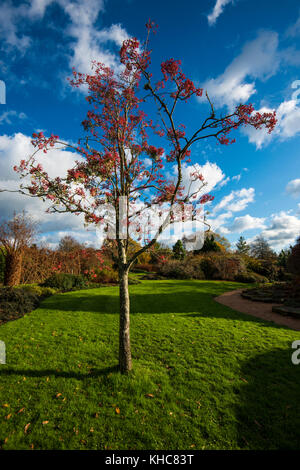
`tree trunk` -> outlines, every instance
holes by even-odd
[[[120,318],[119,341],[119,366],[121,373],[125,374],[129,372],[132,368],[131,348],[130,343],[130,303],[128,287],[128,270],[122,267],[119,271],[119,278],[120,300]]]
[[[22,262],[23,254],[19,252],[13,252],[11,253],[7,253],[5,260],[4,284],[6,286],[15,286],[20,284],[21,278]]]

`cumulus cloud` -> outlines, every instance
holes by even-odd
[[[99,29],[96,25],[99,16],[104,10],[104,0],[90,0],[82,2],[81,0],[33,0],[29,6],[26,2],[20,3],[17,7],[8,1],[3,2],[0,7],[0,15],[1,19],[0,30],[0,36],[7,44],[23,53],[28,49],[32,42],[32,38],[21,33],[24,20],[32,23],[43,19],[46,13],[47,7],[52,4],[57,4],[69,18],[64,31],[65,35],[73,39],[73,41],[70,45],[70,65],[73,66],[83,73],[89,72],[91,67],[91,61],[96,60],[114,68],[119,67],[119,62],[117,58],[117,54],[111,50],[110,45],[120,47],[123,41],[128,38],[128,34],[122,26],[118,24],[114,24],[108,28]]]
[[[202,185],[202,182],[198,181],[191,183],[191,173],[196,172],[203,175],[206,185],[200,193],[199,191],[198,199],[202,195],[211,192],[225,177],[225,175],[220,167],[216,163],[212,163],[208,161],[204,165],[200,165],[196,163],[195,165],[182,165],[182,177],[183,179],[182,184],[185,189],[186,194],[190,187],[189,194],[196,192]],[[177,173],[177,169],[175,165],[174,170]]]
[[[288,183],[286,187],[286,191],[290,194],[295,197],[299,197],[300,195],[300,179],[294,179]]]
[[[217,0],[211,13],[207,16],[209,25],[211,26],[215,24],[219,16],[223,13],[225,6],[231,3],[233,3],[233,0]]]
[[[11,218],[15,210],[18,213],[24,210],[31,214],[40,224],[40,228],[42,232],[54,232],[58,230],[73,230],[82,231],[84,227],[83,217],[70,214],[47,214],[46,211],[48,205],[39,199],[22,195],[18,193],[0,192],[0,212],[2,219]],[[18,189],[20,182],[18,174],[13,171],[13,166],[19,164],[21,159],[25,159],[31,155],[33,151],[31,143],[31,138],[21,133],[18,133],[11,136],[4,135],[0,137],[0,189],[4,189],[14,191]],[[77,154],[66,150],[54,149],[46,154],[41,153],[38,160],[51,177],[58,176],[64,176],[69,168],[73,167],[76,160],[80,160],[81,157]]]
[[[300,220],[297,216],[292,215],[285,211],[281,211],[280,213],[271,215],[271,224],[264,230],[261,233],[262,236],[267,239],[271,246],[275,249],[280,249],[294,244],[296,239],[300,234]]]
[[[61,5],[72,22],[66,30],[66,34],[74,38],[74,42],[72,46],[73,52],[70,60],[72,65],[81,72],[85,73],[90,71],[91,61],[96,60],[116,69],[118,68],[119,64],[116,54],[110,51],[106,45],[110,43],[120,47],[124,40],[128,38],[127,32],[118,24],[113,24],[111,27],[100,30],[96,27],[96,22],[100,12],[104,10],[104,2],[97,0],[89,0],[89,2],[82,2],[79,0],[72,1],[66,0],[60,0]]]
[[[2,2],[0,6],[0,16],[1,20],[0,25],[0,37],[3,39],[7,46],[15,48],[22,53],[30,46],[31,41],[29,37],[25,35],[18,33],[18,28],[17,26],[18,20],[26,15],[26,10],[23,4],[17,7],[13,6],[10,2]]]
[[[223,234],[225,234],[229,233],[229,229],[225,226],[227,222],[228,224],[228,219],[232,219],[232,212],[224,212],[216,216],[212,217],[214,218],[209,217],[207,218],[207,222],[211,227],[213,231],[217,231]]]
[[[255,39],[246,43],[242,51],[231,63],[219,77],[210,79],[205,82],[203,86],[208,92],[211,99],[218,105],[222,106],[226,105],[230,109],[232,109],[241,102],[246,102],[256,92],[255,83],[255,79],[265,80],[274,74],[278,69],[280,62],[280,55],[278,52],[278,33],[271,31],[263,31]]]
[[[293,100],[284,101],[275,109],[276,113],[277,121],[274,131],[270,134],[264,128],[257,130],[251,127],[244,128],[242,132],[248,136],[249,142],[255,144],[257,149],[264,147],[276,138],[283,141],[300,133],[300,108],[296,99],[291,99]],[[263,107],[258,110],[260,112],[273,112],[274,109]]]
[[[243,210],[247,207],[249,203],[253,202],[255,197],[255,188],[242,188],[241,190],[231,191],[231,193],[224,197],[221,202],[216,205],[213,210],[213,214],[215,214],[221,210],[224,210],[232,212],[238,212]]]
[[[228,228],[229,232],[238,232],[240,233],[245,231],[248,230],[264,228],[266,227],[264,221],[265,223],[265,218],[261,218],[250,216],[252,215],[247,214],[247,215],[236,217],[233,222]]]

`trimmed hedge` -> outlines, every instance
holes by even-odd
[[[248,283],[266,283],[268,282],[268,278],[265,277],[253,272],[252,273],[246,272],[247,273],[243,273],[236,275],[234,280],[237,282]]]
[[[10,320],[14,320],[21,317],[25,314],[35,309],[38,305],[40,300],[37,294],[34,293],[22,288],[4,287],[0,289],[0,323],[5,322]]]
[[[62,273],[54,273],[41,284],[41,287],[48,287],[56,289],[63,292],[74,290],[84,289],[84,288],[88,287],[88,283],[86,279],[81,275],[77,275]]]

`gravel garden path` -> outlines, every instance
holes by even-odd
[[[280,325],[283,325],[295,330],[300,331],[300,320],[296,318],[281,315],[272,311],[272,307],[279,304],[254,301],[248,300],[241,297],[242,288],[238,290],[231,291],[214,298],[216,301],[237,311],[250,315],[261,318],[265,320],[273,322]]]

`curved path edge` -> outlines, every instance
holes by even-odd
[[[270,303],[258,302],[245,299],[241,296],[242,289],[237,289],[239,290],[230,291],[223,294],[219,296],[214,298],[214,300],[241,313],[243,313],[263,319],[281,325],[286,326],[297,331],[300,331],[300,320],[292,317],[287,316],[283,316],[279,314],[271,311],[273,306],[277,306],[280,304]]]

